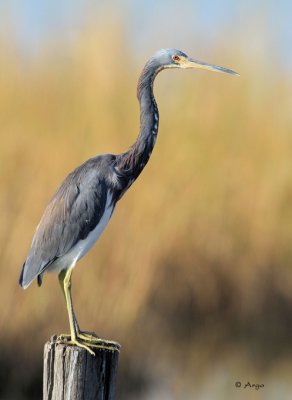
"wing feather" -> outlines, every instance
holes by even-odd
[[[89,167],[84,164],[71,173],[65,180],[59,188],[48,205],[38,226],[33,239],[31,248],[20,277],[20,284],[25,288],[38,276],[41,283],[41,275],[57,258],[61,257],[71,250],[79,240],[85,239],[90,232],[94,229],[99,222],[104,212],[108,193],[106,182],[97,171]]]

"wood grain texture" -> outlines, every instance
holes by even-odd
[[[54,335],[50,341],[45,344],[44,351],[43,399],[44,400],[115,400],[116,381],[118,364],[119,347],[118,343],[114,350],[94,349],[95,356],[91,355],[84,349],[62,343],[58,343]]]

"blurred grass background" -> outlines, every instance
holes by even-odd
[[[291,393],[292,263],[292,157],[291,76],[264,50],[254,51],[251,58],[239,44],[252,39],[253,31],[246,33],[243,22],[226,42],[222,31],[209,51],[189,42],[181,49],[199,59],[198,48],[207,61],[235,69],[242,73],[240,78],[198,71],[168,71],[160,74],[154,86],[161,117],[159,137],[149,164],[134,186],[118,205],[114,217],[96,246],[78,265],[73,276],[73,290],[76,310],[81,327],[122,343],[118,399],[220,399],[233,398],[266,399],[288,399]],[[46,275],[41,290],[34,283],[25,293],[18,287],[17,280],[36,226],[49,199],[66,174],[89,157],[103,152],[118,153],[124,151],[135,139],[139,128],[138,105],[135,95],[137,78],[144,62],[158,48],[153,42],[135,54],[128,42],[125,20],[112,17],[112,11],[97,16],[99,24],[89,21],[71,42],[47,38],[40,50],[30,59],[23,57],[13,34],[13,23],[8,24],[0,42],[0,115],[1,137],[0,155],[1,213],[0,238],[0,399],[41,399],[42,351],[44,342],[53,334],[68,331],[66,308],[55,275]],[[235,381],[265,384],[265,389],[235,389]],[[268,39],[263,28],[263,42]]]

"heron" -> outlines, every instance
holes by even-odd
[[[46,208],[34,235],[29,253],[23,266],[19,280],[20,284],[25,290],[35,278],[41,287],[44,272],[56,272],[65,298],[69,321],[70,333],[67,337],[67,343],[86,349],[89,353],[94,354],[93,348],[100,345],[98,336],[80,329],[73,307],[71,291],[71,279],[73,270],[78,260],[86,254],[97,240],[108,223],[115,209],[117,203],[138,177],[149,160],[157,138],[159,119],[158,107],[153,92],[154,79],[161,70],[174,68],[185,69],[202,69],[235,75],[240,75],[233,70],[193,59],[180,50],[171,48],[158,50],[146,63],[139,78],[137,88],[137,96],[140,106],[140,128],[138,136],[133,145],[127,151],[117,155],[111,154],[98,155],[86,161],[70,173],[56,191]],[[109,349],[116,342],[107,342]],[[64,340],[64,335],[60,335],[60,340]]]

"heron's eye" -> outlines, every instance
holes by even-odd
[[[175,62],[176,62],[180,61],[180,57],[177,55],[175,55],[172,57]]]

